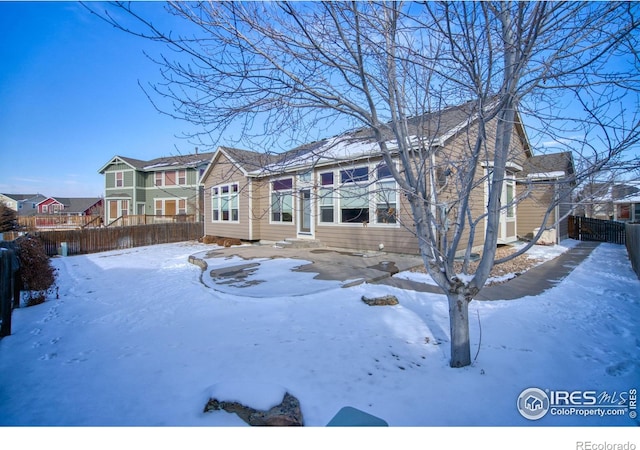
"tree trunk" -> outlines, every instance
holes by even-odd
[[[450,292],[447,295],[449,306],[450,329],[451,351],[450,366],[454,368],[458,368],[467,366],[471,364],[470,347],[469,320],[469,302],[462,293]]]

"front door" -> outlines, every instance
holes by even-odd
[[[165,200],[165,214],[163,215],[170,216],[175,216],[176,214],[176,201],[174,200]]]
[[[304,189],[300,191],[299,200],[299,204],[300,218],[298,228],[298,232],[302,234],[311,234],[311,191],[308,189]]]
[[[108,201],[109,207],[109,215],[108,219],[107,219],[109,223],[116,219],[118,216],[118,201],[114,200],[110,200]]]

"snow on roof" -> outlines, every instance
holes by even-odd
[[[616,200],[612,203],[618,204],[627,203],[640,203],[640,194],[635,193],[637,194],[630,195],[626,197]]]
[[[531,173],[527,175],[527,178],[532,179],[554,179],[563,177],[567,174],[563,171],[552,171],[550,172]]]
[[[360,139],[356,139],[343,135],[336,137],[330,138],[304,147],[286,154],[277,162],[267,165],[263,168],[251,172],[252,175],[260,175],[275,171],[279,172],[328,164],[333,164],[338,162],[351,161],[380,154],[380,149],[377,143],[368,140]]]

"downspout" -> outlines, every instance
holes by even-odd
[[[249,231],[249,241],[253,241],[253,213],[252,215],[253,208],[253,204],[252,200],[253,196],[253,185],[252,178],[248,177],[248,209]]]
[[[440,249],[440,236],[437,229],[437,209],[436,200],[437,192],[434,174],[435,168],[436,167],[435,152],[432,152],[430,156],[431,160],[431,169],[429,172],[429,180],[431,195],[431,199],[429,207],[431,211],[432,223],[428,225],[432,228],[432,234],[436,239],[436,248],[438,252]],[[438,253],[434,253],[434,256]]]
[[[557,246],[560,242],[560,225],[559,221],[560,213],[560,201],[557,182],[554,185],[554,201],[556,202],[555,211],[554,225],[556,232],[556,237],[555,242]]]

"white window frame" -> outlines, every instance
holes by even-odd
[[[116,171],[114,174],[114,187],[118,188],[120,187],[124,187],[124,171]],[[120,180],[118,180],[118,176],[120,176]]]
[[[156,171],[154,175],[154,186],[159,187],[164,187],[187,186],[188,174],[186,169],[174,169],[176,170]],[[172,184],[167,184],[167,174],[172,172],[174,183]]]
[[[239,223],[240,221],[239,213],[240,209],[239,183],[228,183],[211,187],[211,223]],[[228,213],[225,219],[224,214],[225,210]],[[224,208],[226,205],[227,209]]]
[[[323,225],[330,224],[335,224],[336,220],[336,202],[335,179],[336,175],[334,170],[330,170],[319,172],[318,201],[318,222]],[[323,212],[329,209],[331,210],[331,221],[323,221]],[[323,184],[323,175],[328,175],[331,174],[331,183]],[[324,203],[325,199],[329,200],[325,203]]]
[[[269,198],[270,202],[269,213],[269,223],[277,225],[293,225],[295,221],[294,215],[295,211],[294,200],[294,177],[284,177],[270,180],[270,193]],[[282,189],[274,189],[275,183],[284,182],[289,180],[292,186]],[[274,210],[274,206],[277,202],[282,208],[279,212]],[[290,220],[282,220],[287,212],[288,212]],[[280,214],[280,219],[274,219],[275,214]],[[287,196],[289,200],[288,204],[285,203]],[[290,211],[285,210],[285,206],[289,207]],[[273,196],[277,196],[277,201],[273,201],[276,197]]]
[[[387,165],[382,161],[377,163],[361,164],[355,164],[347,169],[342,167],[332,170],[321,171],[318,200],[318,225],[327,226],[360,227],[364,224],[368,226],[390,228],[396,228],[400,226],[398,212],[400,199],[397,182],[388,169],[386,174],[383,168]],[[342,222],[342,207],[344,203],[342,193],[351,187],[367,188],[366,201],[368,208],[368,220],[349,222]],[[382,192],[387,192],[388,199],[395,199],[394,211],[390,212],[396,220],[385,222],[379,219],[379,208]],[[322,199],[324,195],[333,197],[333,222],[322,222]],[[355,171],[367,167],[367,180],[358,180],[351,182],[343,182],[342,171]],[[332,172],[334,185],[322,185],[322,174]]]

